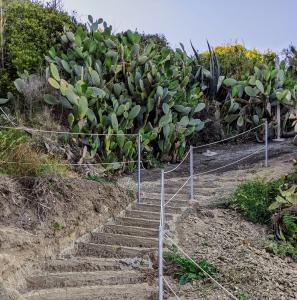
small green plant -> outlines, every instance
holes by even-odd
[[[52,225],[54,231],[56,232],[61,231],[64,227],[64,226],[58,223],[54,223],[53,226]]]
[[[266,223],[270,218],[271,213],[269,212],[268,208],[277,196],[278,191],[279,187],[283,184],[283,179],[275,181],[268,182],[258,179],[244,182],[238,187],[234,193],[228,200],[228,205],[232,208],[239,211],[246,219],[253,222]]]
[[[173,268],[173,278],[178,279],[180,285],[184,285],[192,282],[198,280],[202,280],[207,278],[207,276],[202,270],[208,273],[209,275],[214,276],[218,273],[217,268],[211,264],[205,259],[203,259],[197,263],[188,258],[183,257],[179,254],[176,246],[172,245],[170,252],[166,253],[164,256],[165,261]]]
[[[237,295],[238,300],[244,300],[248,299],[248,294],[244,291],[239,291],[238,296]]]
[[[287,241],[283,240],[281,241],[274,241],[268,244],[266,248],[266,250],[270,252],[283,258],[288,256],[292,258],[294,262],[297,262],[297,246],[291,245],[293,244]]]

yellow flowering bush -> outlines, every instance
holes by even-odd
[[[265,53],[262,53],[255,48],[251,49],[247,49],[242,45],[238,43],[232,43],[234,44],[229,44],[217,46],[213,48],[214,53],[216,54],[219,61],[221,71],[221,75],[237,79],[241,79],[241,77],[253,72],[255,66],[260,66],[264,64],[268,64],[275,61],[276,54],[268,49]],[[205,52],[202,52],[200,56],[205,65],[208,66],[209,51]]]

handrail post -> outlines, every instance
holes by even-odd
[[[163,248],[164,230],[165,226],[164,211],[165,207],[164,206],[164,170],[162,170],[161,173],[161,187],[160,216],[159,236],[159,272],[158,283],[159,287],[158,291],[159,295],[159,300],[163,300]]]
[[[268,122],[266,118],[265,122],[264,127],[265,125],[265,167],[268,167]]]
[[[193,151],[193,147],[191,144],[190,149],[190,200],[194,200],[194,184],[193,180],[194,174],[194,164]]]
[[[138,193],[137,191],[138,199],[138,203],[140,203],[141,199],[141,135],[139,131],[138,136],[138,148],[137,146],[138,150]]]

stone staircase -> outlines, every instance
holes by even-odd
[[[33,275],[26,278],[26,287],[21,291],[25,300],[91,300],[98,299],[102,300],[123,299],[139,300],[144,299],[157,299],[157,286],[155,265],[157,261],[158,231],[160,216],[160,188],[157,183],[153,184],[153,190],[149,184],[143,183],[143,196],[141,204],[133,203],[122,214],[100,228],[88,234],[75,242],[73,249],[61,255],[59,259],[46,261],[37,267]],[[174,223],[178,216],[189,206],[183,195],[172,201],[166,208],[166,216],[167,226]]]

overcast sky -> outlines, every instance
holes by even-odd
[[[89,13],[97,18],[101,17],[113,26],[115,32],[120,32],[129,29],[147,33],[160,33],[166,36],[172,47],[177,47],[181,41],[189,50],[189,43],[191,39],[196,47],[201,50],[206,48],[206,38],[214,45],[237,41],[244,43],[246,47],[251,48],[255,47],[263,51],[268,48],[278,52],[292,43],[297,45],[297,0],[64,0],[64,5],[68,12],[77,11],[79,19],[83,21]]]

